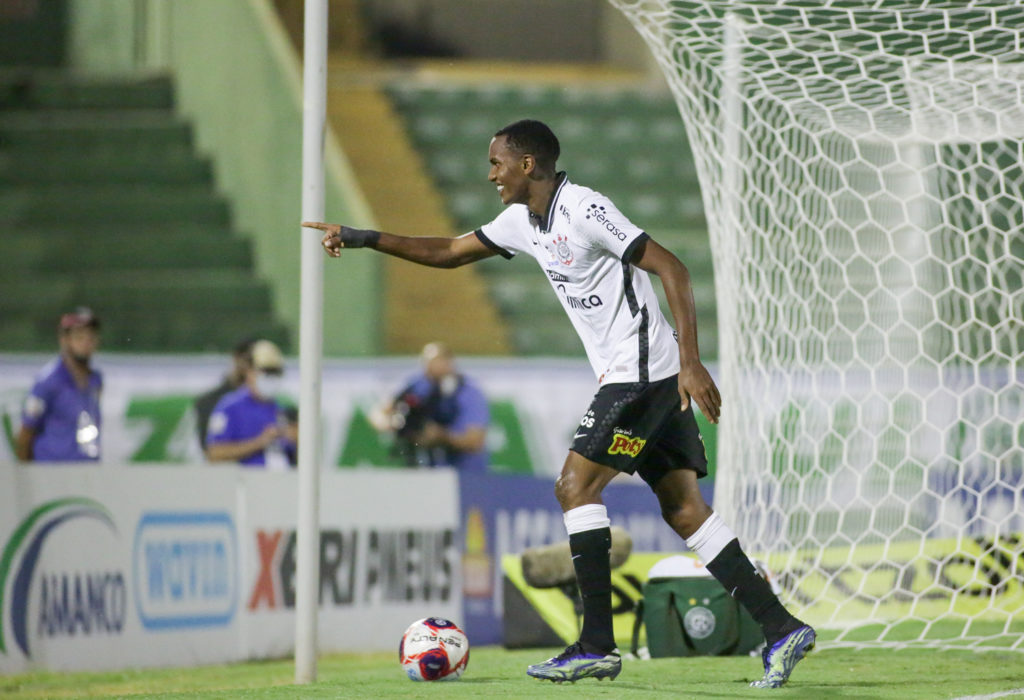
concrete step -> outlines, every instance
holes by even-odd
[[[32,71],[5,69],[0,71],[0,109],[21,109],[34,108],[67,109],[155,108],[168,109],[173,106],[173,88],[171,80],[165,76],[145,78],[91,79],[53,71]]]
[[[230,220],[229,204],[208,186],[196,185],[107,185],[59,184],[58,185],[9,187],[0,191],[0,224],[11,226],[58,225],[63,222],[91,222],[98,226],[107,223],[152,223],[175,222],[227,226]]]

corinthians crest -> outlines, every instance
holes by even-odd
[[[555,240],[557,257],[562,264],[569,265],[573,262],[573,254],[566,237],[562,235],[558,235]]]

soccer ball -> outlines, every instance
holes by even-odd
[[[454,623],[442,618],[430,617],[413,622],[403,634],[399,649],[400,664],[410,679],[416,681],[455,680],[461,677],[468,663],[469,653],[469,642],[463,631]]]

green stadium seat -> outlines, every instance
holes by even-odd
[[[173,87],[170,81],[162,77],[133,79],[129,81],[116,81],[84,78],[70,79],[65,74],[44,72],[27,74],[23,71],[0,73],[0,109],[173,109]]]
[[[105,349],[146,352],[227,351],[241,338],[262,334],[288,349],[289,331],[273,314],[271,289],[255,273],[250,243],[232,230],[230,204],[214,190],[211,162],[196,153],[191,126],[173,111],[173,87],[167,79],[87,80],[54,73],[25,77],[0,74],[0,227],[0,315],[4,320],[4,350],[53,351],[55,322],[61,312],[79,304],[91,305],[103,319]]]

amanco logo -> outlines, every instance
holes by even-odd
[[[608,450],[608,454],[612,455],[619,454],[625,454],[634,457],[638,456],[646,443],[646,439],[637,438],[621,433],[616,432],[613,436],[612,444]]]
[[[6,634],[9,629],[14,643],[25,657],[32,658],[30,639],[74,637],[87,642],[91,636],[121,634],[125,624],[127,599],[125,577],[122,571],[94,563],[102,560],[102,537],[94,537],[104,532],[117,533],[116,527],[108,510],[99,502],[83,497],[70,497],[48,501],[38,506],[15,527],[0,556],[0,653],[10,653],[10,640]],[[76,528],[61,528],[71,521],[76,521]],[[64,537],[64,533],[74,533],[74,539]],[[82,547],[83,541],[89,541],[90,547]],[[34,634],[29,633],[34,621]]]

